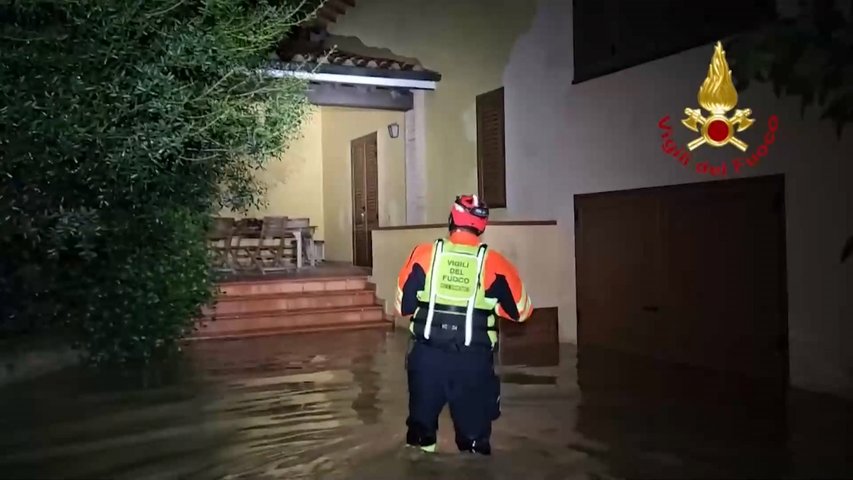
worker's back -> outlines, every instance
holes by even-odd
[[[430,452],[435,450],[439,415],[445,404],[449,403],[456,433],[456,442],[460,451],[490,454],[491,422],[500,417],[500,382],[494,372],[493,351],[498,340],[496,316],[525,321],[532,313],[532,305],[515,268],[501,254],[478,241],[485,230],[488,218],[488,207],[475,196],[460,196],[454,201],[449,220],[450,237],[416,246],[399,274],[396,301],[397,314],[411,318],[410,330],[415,341],[407,357],[409,393],[409,409],[407,443]]]
[[[504,256],[480,242],[477,236],[463,230],[455,230],[448,238],[418,245],[413,251],[399,275],[396,305],[399,316],[412,316],[410,329],[415,336],[441,343],[450,342],[458,335],[463,346],[483,346],[491,349],[497,342],[495,315],[517,321],[525,321],[532,313],[532,305],[516,270]]]

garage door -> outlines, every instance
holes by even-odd
[[[764,177],[575,196],[579,348],[602,347],[678,363],[784,382],[788,382],[784,196],[784,178],[780,176]]]

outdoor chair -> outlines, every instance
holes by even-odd
[[[288,229],[288,217],[264,217],[260,237],[257,244],[256,259],[261,272],[286,270],[302,268],[302,259],[300,253],[302,249],[301,237]]]
[[[303,262],[307,262],[310,266],[314,266],[317,261],[313,237],[313,233],[310,227],[310,218],[292,218],[288,220],[288,230],[292,232],[295,236],[299,237],[302,247],[300,250],[302,256]]]
[[[213,225],[207,235],[208,247],[213,259],[212,261],[214,269],[218,270],[233,271],[234,267],[232,263],[231,252],[232,239],[234,234],[235,222],[234,218],[222,217],[215,217],[213,220]]]
[[[257,259],[257,248],[259,241],[261,226],[256,219],[250,219],[246,218],[240,220],[235,223],[234,232],[234,237],[237,241],[232,246],[231,253],[232,258],[235,269],[244,270],[260,270],[260,266]]]

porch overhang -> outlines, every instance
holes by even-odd
[[[268,75],[279,78],[288,77],[300,78],[311,82],[369,86],[394,89],[421,90],[435,90],[441,75],[430,71],[398,71],[383,69],[354,67],[323,64],[319,65],[309,64],[296,65],[288,63],[272,66],[266,70]]]
[[[414,98],[412,90],[404,88],[388,88],[369,85],[345,85],[337,83],[330,83],[310,82],[306,93],[309,102],[315,105],[322,106],[357,108],[398,111],[407,111],[414,109]]]

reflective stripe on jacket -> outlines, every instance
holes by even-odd
[[[517,321],[525,321],[532,312],[532,304],[515,268],[499,253],[480,244],[478,236],[462,231],[456,231],[446,240],[417,245],[399,275],[396,302],[397,313],[402,316],[412,316],[411,332],[420,339],[438,343],[453,343],[466,346],[480,345],[493,347],[497,341],[495,315]]]

